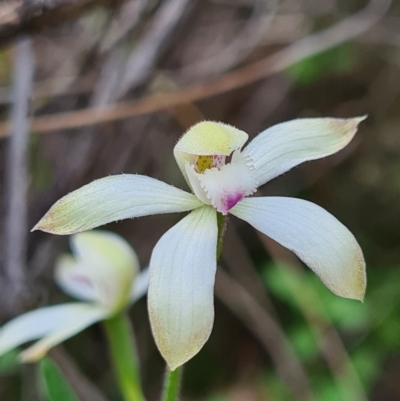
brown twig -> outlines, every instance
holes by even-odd
[[[33,122],[32,131],[44,133],[64,129],[68,129],[115,121],[137,115],[151,113],[214,96],[256,82],[269,75],[279,72],[304,59],[327,50],[362,34],[367,31],[383,17],[391,4],[391,0],[372,0],[363,10],[325,30],[305,38],[263,60],[254,63],[210,81],[191,85],[175,93],[151,95],[131,103],[121,103],[105,108],[91,108],[79,111],[60,113],[36,118]],[[0,138],[8,135],[9,122],[0,124]]]
[[[7,164],[7,193],[5,238],[4,255],[4,269],[5,279],[3,293],[10,313],[23,310],[23,298],[27,294],[25,273],[27,240],[26,236],[28,231],[27,214],[28,200],[27,202],[28,179],[27,150],[30,127],[28,112],[33,80],[34,60],[31,45],[31,40],[24,38],[16,45],[16,53],[13,100],[11,116],[12,125]]]

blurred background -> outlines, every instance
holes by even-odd
[[[301,166],[260,188],[261,194],[295,196],[310,200],[330,211],[354,233],[362,247],[367,261],[368,287],[364,304],[336,297],[290,253],[240,220],[230,219],[216,285],[216,319],[211,337],[201,352],[185,366],[182,400],[216,401],[355,400],[400,401],[400,2],[381,0],[133,0],[122,1],[56,0],[21,1],[0,1],[0,189],[2,205],[0,217],[0,324],[27,310],[69,300],[53,283],[54,260],[68,249],[68,238],[28,231],[59,197],[95,179],[120,172],[146,174],[187,189],[172,155],[173,146],[186,129],[201,119],[219,120],[234,125],[253,136],[273,124],[298,117],[349,117],[369,114],[352,143],[339,154]],[[49,353],[64,373],[82,401],[120,401],[101,328],[95,325]],[[130,309],[137,339],[144,389],[149,401],[159,399],[164,365],[151,336],[144,299]],[[0,400],[41,401],[35,365],[19,365],[15,351],[0,358]],[[114,223],[106,227],[126,237],[139,253],[142,267],[148,264],[152,249],[162,234],[183,216],[161,215]]]

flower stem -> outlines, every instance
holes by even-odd
[[[181,383],[182,373],[183,368],[182,366],[171,372],[167,367],[166,377],[165,378],[164,392],[163,396],[162,401],[177,401],[179,398],[180,387]]]
[[[104,321],[105,332],[109,343],[110,354],[114,367],[115,374],[117,378],[121,392],[125,401],[145,401],[141,388],[139,373],[135,351],[134,349],[132,329],[128,318],[125,313],[120,313]]]
[[[217,261],[219,260],[222,254],[224,237],[226,230],[226,225],[227,221],[226,216],[225,216],[218,212],[217,215],[218,234],[217,251]]]

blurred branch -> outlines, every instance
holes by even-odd
[[[120,41],[136,26],[148,4],[148,0],[131,0],[124,3],[116,13],[116,16],[113,21],[100,46],[100,52],[104,52],[108,51]]]
[[[18,34],[23,33],[37,31],[47,26],[53,26],[70,20],[76,17],[91,6],[101,5],[114,7],[121,3],[121,0],[10,0],[4,1],[0,5],[0,42],[12,40]]]
[[[122,43],[117,43],[124,38],[120,36],[118,40],[107,54],[106,58],[102,65],[101,71],[99,77],[91,94],[89,102],[90,107],[97,109],[100,114],[102,108],[119,100],[117,89],[120,80],[124,65],[125,59],[124,54],[126,50]],[[69,161],[59,173],[64,183],[68,184],[72,179],[83,176],[89,167],[94,154],[93,150],[95,147],[95,137],[92,135],[93,127],[89,127],[84,136],[80,139],[78,147],[70,154]],[[140,17],[131,19],[129,26],[125,26],[125,34],[128,32],[139,22]],[[140,15],[144,12],[147,2],[141,1],[135,11]],[[121,19],[121,15],[118,12],[111,24]],[[126,10],[124,7],[120,11]]]
[[[88,81],[87,79],[80,79],[76,76],[65,76],[67,77],[52,78],[40,81],[34,83],[31,98],[34,102],[40,99],[53,98],[57,96],[79,95],[79,94],[91,92],[93,89],[93,83]],[[0,104],[5,105],[12,102],[12,88],[8,86],[2,86],[0,89]],[[72,82],[78,82],[74,85],[70,85]]]
[[[161,55],[161,51],[167,41],[175,28],[180,21],[189,3],[193,6],[195,0],[166,0],[156,15],[148,31],[148,33],[140,43],[139,47],[135,50],[127,62],[124,74],[118,86],[116,97],[121,98],[131,89],[141,85],[149,76],[155,63]]]
[[[265,34],[271,30],[271,24],[275,18],[279,7],[279,0],[275,0],[268,2],[264,0],[256,0],[254,6],[252,15],[236,36],[225,43],[223,48],[219,48],[217,54],[188,64],[182,67],[178,74],[187,80],[191,78],[205,78],[226,71],[239,64],[248,57],[257,46]]]
[[[340,21],[333,26],[322,31],[309,36],[264,59],[229,73],[210,81],[191,85],[175,93],[151,95],[131,103],[120,103],[109,107],[95,108],[89,108],[84,110],[60,113],[36,118],[33,122],[33,130],[37,132],[49,132],[57,130],[81,127],[119,120],[136,115],[151,113],[214,96],[254,83],[270,75],[284,70],[290,66],[304,59],[327,50],[362,34],[367,31],[383,17],[391,4],[391,0],[371,0],[363,10],[352,16]],[[0,137],[8,135],[9,122],[0,124]]]
[[[16,51],[13,102],[11,114],[11,135],[8,152],[7,171],[7,194],[4,254],[4,271],[5,279],[2,283],[2,291],[3,301],[11,313],[21,310],[24,299],[27,295],[25,269],[26,263],[27,231],[27,212],[28,202],[27,198],[28,184],[28,169],[27,154],[30,125],[28,116],[29,110],[29,102],[33,81],[34,59],[31,46],[31,39],[24,38],[17,44]]]
[[[315,399],[306,374],[302,367],[285,335],[279,326],[269,313],[264,310],[247,290],[220,267],[217,271],[215,289],[216,294],[223,302],[252,332],[270,355],[276,367],[277,371],[289,388],[292,394],[294,400],[306,400]]]

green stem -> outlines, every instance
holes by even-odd
[[[139,373],[135,351],[134,349],[132,329],[128,318],[125,313],[120,313],[104,321],[105,332],[109,343],[110,354],[114,367],[115,374],[117,378],[121,392],[125,401],[145,401],[141,388]]]
[[[218,212],[217,215],[218,234],[217,251],[217,260],[218,262],[222,254],[224,237],[226,230],[227,216],[225,216]]]
[[[162,401],[177,401],[179,398],[180,387],[181,383],[182,373],[183,368],[182,366],[171,372],[167,367],[166,377],[165,378],[164,392],[163,396]]]

